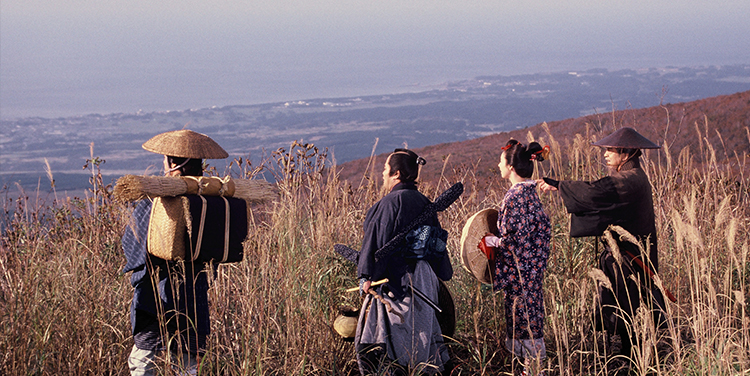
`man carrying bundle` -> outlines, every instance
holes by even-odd
[[[123,272],[132,271],[131,282],[134,292],[131,308],[131,324],[134,344],[128,360],[131,375],[154,375],[156,356],[167,349],[168,362],[178,374],[197,374],[200,354],[204,351],[207,337],[210,331],[208,299],[208,280],[205,260],[165,260],[149,253],[149,232],[153,203],[151,199],[145,199],[137,202],[129,225],[122,239],[122,245],[127,261]],[[228,153],[209,137],[189,130],[181,130],[159,134],[146,142],[141,146],[148,151],[164,155],[165,176],[203,176],[202,159],[222,159],[228,157]]]

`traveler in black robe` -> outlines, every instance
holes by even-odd
[[[623,263],[617,263],[617,256],[606,241],[599,257],[599,267],[609,279],[612,289],[600,286],[598,304],[594,317],[596,329],[620,336],[622,345],[619,354],[630,358],[633,342],[632,329],[628,330],[636,311],[642,302],[650,305],[656,325],[660,326],[664,324],[663,311],[665,304],[661,291],[653,285],[653,281],[644,268],[650,268],[651,272],[658,273],[659,267],[656,230],[651,185],[640,164],[641,149],[655,149],[659,147],[631,128],[623,128],[593,144],[606,149],[604,156],[611,175],[595,181],[557,181],[547,178],[539,182],[541,191],[559,191],[567,211],[571,213],[570,232],[571,237],[601,236],[608,230],[616,242]],[[644,252],[636,245],[621,238],[618,233],[609,228],[613,225],[620,226],[635,237],[643,248]],[[630,278],[634,273],[638,278],[638,284]]]

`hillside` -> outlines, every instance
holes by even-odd
[[[108,182],[124,174],[140,174],[160,168],[161,159],[139,147],[154,134],[186,127],[211,136],[230,153],[231,159],[210,162],[221,172],[236,158],[251,159],[255,165],[273,151],[290,146],[295,139],[327,148],[342,163],[369,156],[375,138],[379,139],[377,154],[407,144],[413,149],[446,142],[464,141],[505,131],[520,129],[545,121],[573,118],[594,113],[605,114],[611,109],[644,108],[662,103],[679,103],[750,90],[750,64],[734,66],[633,69],[611,71],[599,69],[504,76],[486,76],[446,83],[423,92],[338,98],[312,98],[273,103],[190,109],[161,112],[98,114],[51,119],[38,117],[18,119],[0,119],[0,186],[22,186],[28,190],[49,187],[47,169],[52,170],[57,190],[84,190],[88,185],[89,173],[80,168],[92,155],[106,162],[102,171]]]
[[[663,105],[640,109],[631,109],[548,122],[549,136],[544,122],[524,129],[498,133],[465,141],[439,144],[415,149],[419,154],[427,159],[428,163],[423,169],[421,179],[425,181],[436,181],[443,171],[447,173],[454,172],[471,171],[479,181],[495,176],[500,147],[511,137],[526,141],[529,134],[545,143],[549,143],[551,135],[560,145],[561,150],[550,158],[566,158],[565,151],[576,134],[586,135],[592,141],[599,139],[620,127],[632,127],[660,145],[667,145],[674,156],[686,146],[697,151],[706,140],[715,148],[717,158],[721,160],[750,157],[750,90],[739,93],[714,97],[690,102]],[[340,178],[358,184],[370,158],[364,158],[339,165]],[[378,155],[374,162],[375,172],[380,173],[386,153]]]
[[[698,168],[689,162],[643,166],[653,185],[660,266],[657,282],[672,291],[678,301],[666,305],[671,322],[668,329],[655,330],[646,310],[640,310],[630,327],[638,337],[636,354],[629,359],[610,356],[618,344],[593,330],[592,314],[599,291],[607,286],[591,269],[596,264],[598,248],[590,238],[570,238],[569,217],[558,195],[540,195],[553,225],[550,255],[544,277],[545,341],[548,357],[543,365],[549,375],[644,375],[665,376],[746,374],[750,360],[750,203],[750,173],[739,174],[714,161],[709,149],[689,153],[697,162],[712,159]],[[342,340],[331,328],[342,307],[360,307],[361,297],[344,289],[357,285],[356,266],[335,254],[334,243],[359,247],[365,213],[381,197],[375,183],[356,188],[323,171],[329,163],[316,149],[297,145],[283,159],[269,161],[269,168],[286,171],[277,180],[279,199],[251,205],[243,261],[207,269],[210,277],[209,301],[211,334],[201,357],[201,375],[357,375],[354,344]],[[44,199],[43,195],[6,195],[0,225],[0,375],[128,375],[127,360],[133,344],[129,315],[133,293],[120,242],[132,216],[132,206],[116,201],[95,172],[85,198]],[[462,228],[472,214],[497,203],[508,188],[492,172],[500,146],[511,136],[524,139],[528,129],[459,143],[438,145],[417,150],[429,159],[422,190],[432,196],[443,156],[447,156],[447,180],[464,180],[467,191],[440,216],[440,224],[449,234],[447,244],[454,272],[448,285],[456,314],[456,331],[446,342],[457,369],[451,375],[512,375],[517,369],[502,341],[507,325],[503,295],[480,283],[462,267],[459,251]],[[674,150],[700,137],[694,123],[713,145],[721,144],[715,132],[720,128],[725,144],[743,154],[739,168],[748,169],[748,92],[703,101],[550,123],[550,132],[562,146],[552,143],[556,155],[544,167],[553,166],[561,179],[594,178],[602,171],[595,162],[581,168],[561,164],[560,156],[589,154],[594,162],[600,153],[588,143],[616,126],[633,125],[660,143],[671,143]],[[366,160],[344,165],[343,170],[358,184]],[[587,128],[593,134],[574,143],[562,139]],[[168,371],[174,357],[158,356],[157,367]],[[547,134],[540,124],[530,131],[534,134]],[[382,158],[373,165],[379,181]]]

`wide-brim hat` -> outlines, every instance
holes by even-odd
[[[460,244],[461,248],[461,258],[463,267],[473,275],[479,281],[486,284],[491,284],[492,281],[489,264],[487,257],[478,247],[479,242],[488,233],[497,234],[497,228],[498,210],[489,208],[480,211],[471,216],[463,227]]]
[[[626,127],[619,129],[608,136],[592,144],[604,148],[615,148],[638,149],[659,149],[660,146],[652,142],[632,128]]]
[[[194,159],[223,159],[228,157],[228,153],[216,142],[206,135],[189,130],[178,130],[159,134],[146,141],[142,146],[145,150],[156,153],[176,157]]]

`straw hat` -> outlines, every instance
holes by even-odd
[[[632,128],[626,127],[619,129],[608,136],[593,144],[592,145],[607,148],[645,149],[659,149],[660,147],[643,136]]]
[[[159,134],[146,141],[142,146],[145,150],[159,154],[183,158],[196,159],[223,159],[228,157],[228,153],[212,139],[206,135],[195,132],[191,130],[178,130]]]
[[[353,341],[355,335],[357,323],[358,322],[359,310],[351,307],[344,306],[339,309],[340,314],[334,321],[334,329],[345,341]]]
[[[471,216],[464,226],[462,231],[461,242],[461,258],[464,268],[482,283],[491,284],[491,278],[489,264],[487,257],[477,246],[486,233],[497,233],[497,228],[498,210],[490,208],[479,211]]]

